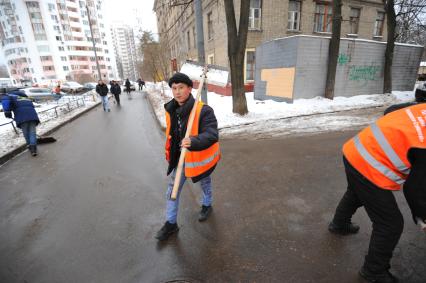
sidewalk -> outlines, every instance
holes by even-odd
[[[99,105],[101,103],[99,97],[91,94],[75,97],[79,100],[69,100],[62,103],[49,105],[41,105],[41,107],[37,107],[36,110],[39,114],[41,122],[37,127],[37,135],[41,136],[50,134],[66,124],[70,122]],[[12,158],[26,149],[26,143],[21,131],[17,127],[18,135],[10,124],[4,126],[0,127],[0,165]],[[3,113],[1,113],[0,124],[8,123],[10,120],[3,117]],[[83,105],[82,99],[84,99],[84,103]]]

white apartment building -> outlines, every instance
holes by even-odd
[[[84,1],[70,0],[40,0],[36,1],[16,0],[0,0],[0,30],[1,50],[12,78],[16,84],[27,84],[42,83],[47,81],[66,80],[86,81],[98,79],[98,75],[87,11],[89,10],[93,32],[102,79],[108,80],[115,77],[115,61],[111,38],[103,19],[102,8],[102,0],[88,0]]]
[[[139,77],[137,69],[137,63],[138,61],[134,35],[133,28],[128,25],[122,24],[117,23],[112,25],[111,30],[114,48],[115,56],[117,64],[117,70],[120,78],[124,80],[128,78],[131,80],[136,81]]]

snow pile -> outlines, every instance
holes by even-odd
[[[229,72],[225,70],[222,70],[211,68],[208,69],[207,78],[209,83],[220,86],[225,87],[228,81],[228,76]],[[203,67],[195,64],[191,64],[190,62],[185,62],[181,68],[180,72],[181,72],[189,76],[192,80],[196,80],[198,81],[200,80],[200,76],[203,72]]]
[[[246,125],[266,122],[266,121],[287,119],[289,118],[339,112],[353,110],[384,106],[399,103],[406,102],[414,100],[414,92],[396,92],[389,95],[378,94],[374,95],[361,95],[350,97],[336,97],[333,101],[322,97],[317,97],[310,99],[296,99],[293,103],[279,102],[271,100],[260,101],[255,99],[253,93],[246,93],[247,104],[249,112],[246,116],[242,116],[232,113],[232,97],[228,96],[223,96],[210,92],[208,94],[208,104],[214,109],[218,122],[219,129],[224,129]],[[166,85],[160,83],[152,86],[149,90],[149,98],[152,104],[157,117],[162,127],[166,127],[165,122],[164,104],[172,99],[172,93],[170,88]],[[345,123],[353,122],[358,123],[355,119],[347,119]],[[194,98],[197,90],[193,89]],[[343,124],[343,121],[338,122]]]

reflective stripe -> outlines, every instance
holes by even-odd
[[[186,168],[191,168],[200,167],[206,165],[212,161],[219,155],[219,151],[216,151],[213,155],[199,162],[186,162],[185,165]]]
[[[360,140],[358,135],[354,137],[354,141],[356,149],[357,149],[360,154],[366,161],[371,166],[380,172],[388,178],[400,185],[404,183],[404,180],[393,172],[388,168],[379,162],[372,156],[370,154],[365,148],[362,144]]]
[[[407,176],[410,172],[410,168],[407,167],[402,161],[393,149],[389,143],[381,130],[375,122],[371,126],[372,131],[374,136],[382,149],[395,167],[401,172]]]

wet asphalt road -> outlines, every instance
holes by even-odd
[[[223,158],[213,176],[214,194],[214,213],[206,223],[197,222],[199,191],[197,185],[187,184],[182,195],[179,219],[180,232],[166,243],[158,243],[153,237],[164,221],[165,190],[167,182],[163,157],[163,139],[144,94],[134,94],[132,101],[122,95],[123,107],[112,106],[112,113],[105,113],[99,107],[56,132],[57,143],[40,146],[38,158],[32,158],[25,152],[0,168],[0,282],[168,282],[179,279],[189,282],[364,282],[358,278],[357,273],[367,249],[371,224],[362,208],[353,220],[361,224],[361,232],[355,236],[339,237],[328,233],[326,226],[346,186],[340,152],[341,144],[355,132],[339,132],[297,137],[287,137],[265,140],[221,140]],[[406,221],[404,233],[394,255],[392,271],[405,282],[426,283],[426,238],[413,223],[403,196],[398,192],[398,199]]]

